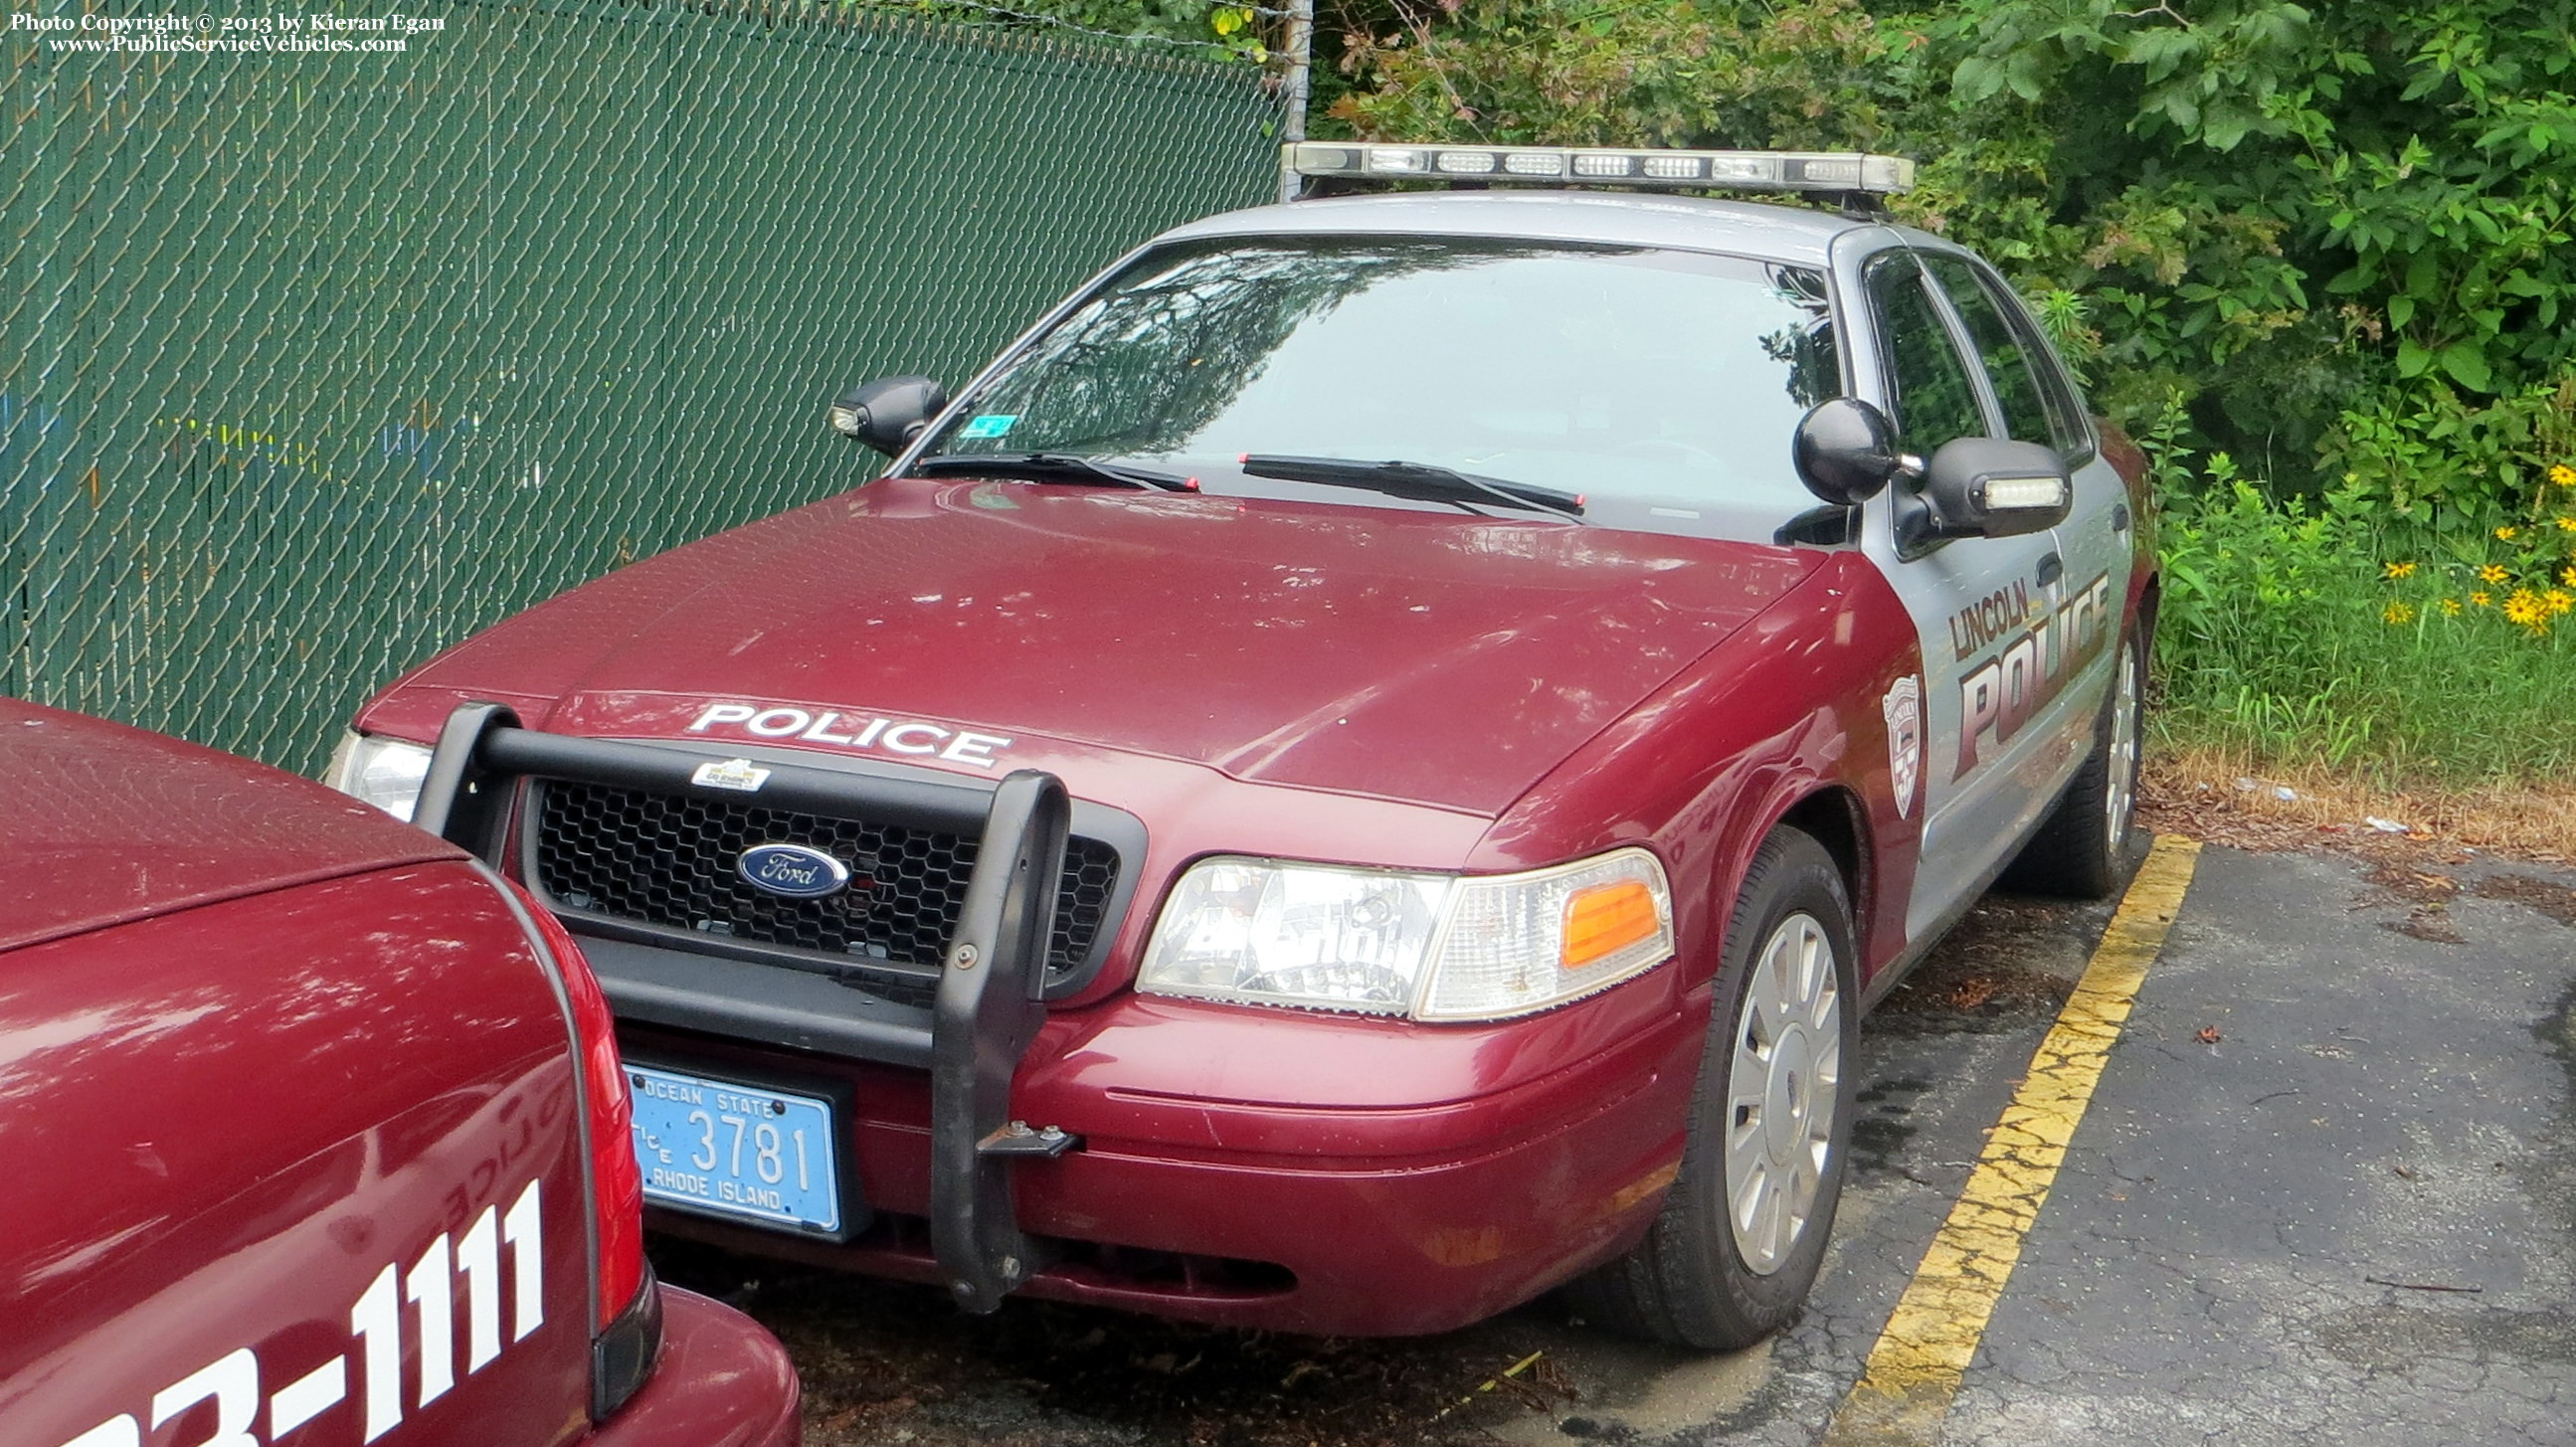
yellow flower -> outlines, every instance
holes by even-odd
[[[2463,610],[2462,604],[2459,600],[2451,598],[2440,599],[2439,605],[2446,616],[2455,617],[2459,616]]]
[[[2576,588],[2576,563],[2572,563],[2561,571],[2561,582],[2572,588]]]
[[[2576,518],[2562,516],[2555,519],[2555,526],[2563,532],[2576,533]]]
[[[2527,627],[2535,627],[2542,624],[2547,614],[2546,605],[2541,597],[2528,588],[2514,590],[2504,603],[2503,610],[2509,621]]]
[[[2386,622],[2393,625],[2402,625],[2412,622],[2415,616],[2415,610],[2411,605],[2403,601],[2392,601],[2383,609],[2383,617]]]
[[[2511,526],[2499,526],[2494,531],[2494,536],[2500,540],[2510,541],[2518,536],[2518,529]]]
[[[2469,602],[2473,605],[2479,607],[2486,607],[2491,605],[2491,595],[2484,590],[2472,591],[2469,597]]]
[[[2384,564],[2385,576],[2390,579],[2402,579],[2410,577],[2417,569],[2417,563],[2410,561],[2404,562],[2391,562]]]
[[[2576,608],[2576,596],[2564,590],[2555,588],[2548,590],[2542,597],[2549,613],[2554,616],[2563,615]]]
[[[2492,584],[2500,584],[2506,581],[2509,575],[2508,570],[2503,565],[2490,563],[2477,569],[2477,575],[2480,580]]]
[[[2551,467],[2548,475],[2551,482],[2555,485],[2563,488],[2576,487],[2576,469],[2564,464],[2558,464]]]

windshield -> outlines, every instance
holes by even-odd
[[[1208,490],[1395,506],[1449,506],[1244,474],[1245,455],[1412,463],[1584,496],[1586,520],[1614,526],[1769,542],[1779,526],[1816,505],[1791,468],[1790,436],[1804,410],[1843,391],[1823,276],[1810,269],[1701,253],[1450,238],[1237,239],[1149,253],[1026,349],[961,407],[923,456],[1048,452],[1114,460],[1198,478]]]

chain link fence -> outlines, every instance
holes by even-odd
[[[885,372],[926,371],[955,383],[1070,284],[1157,228],[1270,196],[1279,110],[1256,69],[1076,37],[940,23],[799,0],[412,0],[425,19],[369,2],[177,16],[142,7],[21,2],[0,13],[7,114],[0,149],[0,691],[132,721],[311,773],[354,704],[396,671],[508,613],[629,560],[864,481],[878,460],[825,431],[825,405],[846,385]]]

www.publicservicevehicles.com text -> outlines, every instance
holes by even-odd
[[[445,30],[447,23],[443,18],[400,15],[377,17],[276,13],[257,15],[45,16],[13,11],[7,28],[13,32],[42,32],[46,49],[64,52],[197,52],[304,53],[401,52],[408,50],[411,36]]]

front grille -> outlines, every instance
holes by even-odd
[[[957,923],[979,841],[944,832],[550,779],[538,782],[532,870],[547,896],[566,909],[641,924],[823,954],[863,967],[871,961],[936,969]],[[1103,841],[1071,838],[1058,886],[1049,970],[1068,972],[1086,960],[1103,924],[1119,867],[1118,853]],[[826,899],[793,900],[753,888],[735,870],[742,850],[760,843],[794,843],[828,852],[851,870],[850,888]]]

